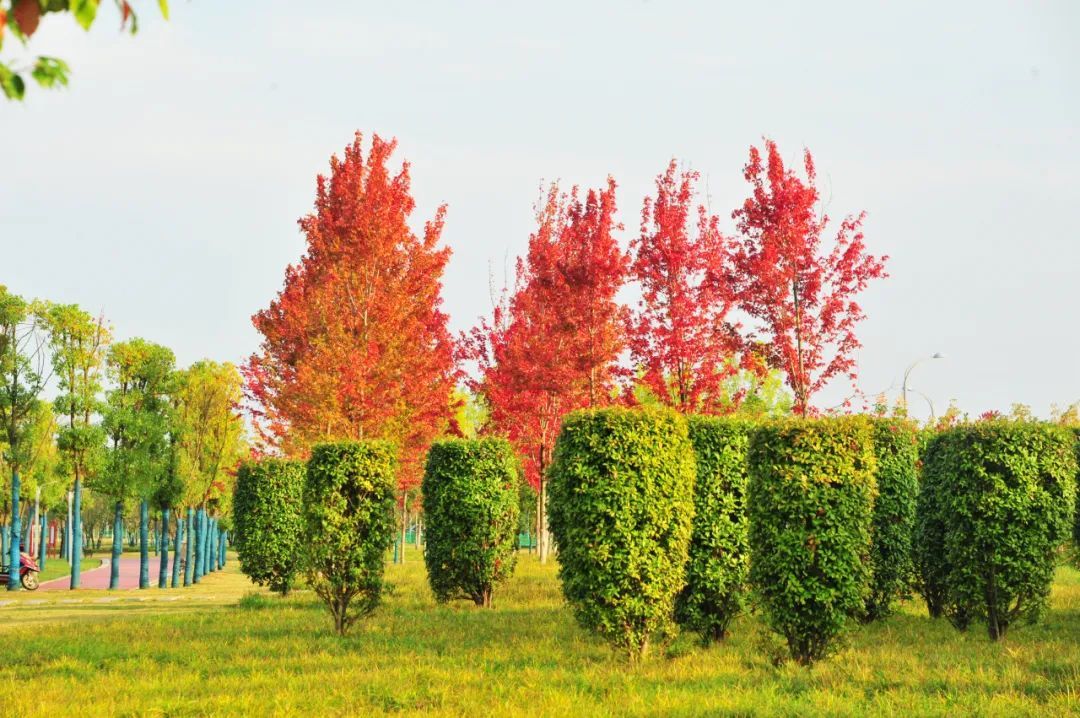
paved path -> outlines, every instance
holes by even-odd
[[[87,589],[108,589],[111,573],[110,559],[105,558],[100,567],[81,572],[81,578],[80,587]],[[125,589],[138,588],[140,560],[138,557],[121,557],[120,565],[119,588]],[[65,576],[41,584],[38,590],[68,590],[70,586],[70,577]],[[150,555],[150,587],[157,587],[160,564],[160,557]],[[169,559],[169,576],[170,582],[174,555],[170,554]]]

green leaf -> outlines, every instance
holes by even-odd
[[[96,17],[99,0],[71,0],[70,9],[79,25],[85,30],[89,30]]]
[[[0,89],[2,89],[6,97],[11,100],[22,100],[25,93],[25,83],[21,77],[4,64],[0,63]]]
[[[32,76],[39,85],[44,88],[52,88],[58,85],[66,86],[68,82],[69,67],[65,62],[57,58],[42,56],[38,59],[32,71]]]

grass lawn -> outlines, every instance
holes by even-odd
[[[40,582],[44,582],[66,576],[70,576],[70,565],[65,559],[49,557],[46,561],[45,569],[39,573],[38,577]],[[97,558],[84,558],[81,563],[81,567],[84,572],[101,566],[101,560]]]
[[[561,599],[554,565],[542,566],[524,554],[514,580],[496,599],[495,610],[482,610],[464,602],[438,607],[427,590],[421,557],[411,552],[405,565],[387,567],[392,588],[384,605],[342,641],[332,634],[330,617],[309,593],[299,592],[284,600],[251,589],[234,562],[190,589],[78,593],[44,605],[25,605],[25,594],[0,609],[5,650],[0,695],[22,715],[324,715],[417,714],[447,716],[716,715],[1080,715],[1080,572],[1062,568],[1055,583],[1052,612],[1041,626],[1016,626],[1004,642],[993,645],[977,627],[963,635],[943,621],[931,621],[915,602],[884,623],[856,630],[841,653],[809,670],[790,665],[774,668],[759,648],[759,622],[752,617],[738,620],[729,643],[704,649],[688,636],[634,670],[578,628]]]

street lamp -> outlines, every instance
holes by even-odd
[[[943,354],[936,352],[932,356],[920,358],[911,364],[905,371],[903,376],[902,389],[903,404],[905,412],[906,413],[908,406],[907,398],[908,388],[908,379],[911,372],[916,366],[925,361],[944,358]]]

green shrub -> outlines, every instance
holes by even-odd
[[[304,493],[304,564],[310,586],[327,605],[333,617],[336,631],[343,636],[356,618],[370,613],[379,604],[383,583],[384,553],[392,542],[395,525],[395,481],[397,462],[393,445],[383,441],[322,443],[315,446],[307,466],[307,477]]]
[[[613,408],[575,412],[565,418],[555,448],[549,476],[550,529],[558,547],[559,572],[563,591],[579,623],[626,652],[632,662],[644,658],[651,638],[672,633],[674,600],[684,585],[693,514],[694,459],[685,421],[676,413],[661,409],[635,410]]]
[[[235,528],[233,543],[239,558],[241,569],[252,581],[285,595],[291,588],[299,566],[300,541],[303,529],[302,506],[305,477],[305,462],[274,459],[268,459],[257,462],[243,462],[238,469],[233,501]]]
[[[428,453],[423,481],[423,510],[428,528],[424,556],[430,585],[437,600],[443,602],[463,595],[481,606],[491,607],[494,587],[511,577],[516,564],[519,511],[519,470],[511,445],[505,439],[485,438],[480,440],[451,439],[434,443]]]
[[[912,555],[915,574],[915,587],[926,603],[929,615],[935,619],[944,615],[946,606],[946,579],[949,572],[945,552],[945,530],[944,505],[949,475],[947,441],[941,433],[934,433],[927,441],[921,457],[920,486],[916,504],[916,515],[912,541]],[[967,623],[961,614],[954,612],[950,617],[961,628]]]
[[[694,492],[694,518],[686,572],[687,584],[676,602],[676,616],[680,624],[699,633],[706,642],[723,639],[733,618],[744,610],[748,586],[749,560],[749,524],[746,509],[746,458],[750,435],[755,425],[749,421],[715,417],[694,416],[688,418],[688,429],[696,460],[696,474]]]
[[[934,464],[927,467],[940,487],[941,517],[944,528],[943,546],[946,611],[958,617],[961,628],[969,620],[985,620],[991,640],[1003,637],[1011,624],[1021,619],[1036,620],[1046,608],[1058,552],[1072,528],[1076,472],[1075,435],[1061,427],[1035,422],[996,419],[950,429],[935,440],[938,446]]]
[[[871,520],[875,490],[875,461],[871,424],[862,416],[824,419],[790,419],[762,426],[752,435],[748,452],[751,582],[760,597],[768,625],[785,638],[791,656],[802,665],[810,664],[826,655],[850,618],[862,611],[868,585]]]
[[[862,618],[867,621],[880,619],[892,613],[895,602],[907,595],[912,581],[913,567],[911,550],[919,483],[917,473],[920,440],[917,427],[913,422],[901,419],[872,419],[873,437],[877,468],[875,475],[877,490],[872,522],[872,540],[870,556],[871,582]]]
[[[1074,437],[1074,453],[1076,462],[1078,466],[1078,472],[1076,476],[1076,492],[1074,498],[1074,511],[1073,536],[1074,550],[1080,559],[1080,427],[1071,427]]]

